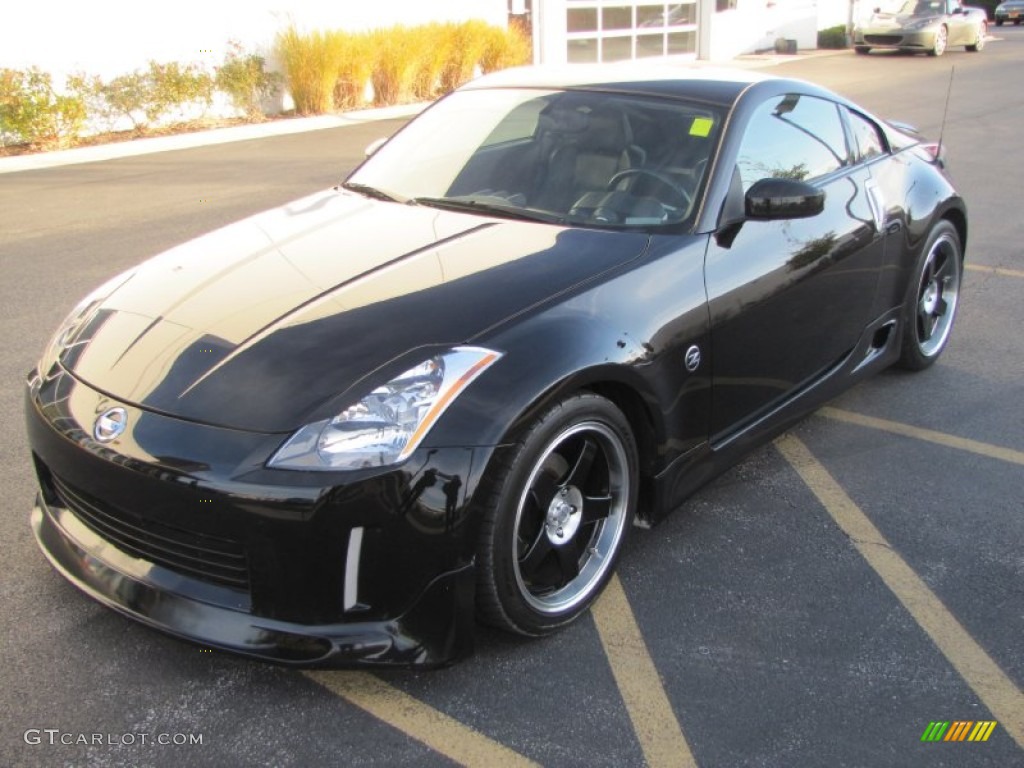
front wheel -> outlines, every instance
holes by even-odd
[[[593,603],[611,576],[636,509],[638,464],[636,444],[628,422],[615,405],[596,394],[584,393],[566,398],[546,410],[517,439],[517,447],[489,471],[480,490],[484,498],[478,558],[477,610],[480,620],[506,630],[529,636],[543,636],[576,619]]]
[[[951,223],[943,219],[932,231],[916,267],[904,302],[903,317],[903,331],[900,366],[910,370],[922,370],[933,364],[945,348],[953,326],[958,305],[962,271],[962,253],[959,235]]]
[[[856,54],[865,55],[869,53],[871,49],[867,46],[858,46],[860,45],[854,47],[855,52]]]
[[[929,55],[935,57],[942,56],[946,49],[948,38],[948,29],[944,26],[940,26],[936,32],[932,48],[928,52]]]
[[[968,45],[965,46],[967,51],[972,52],[979,52],[983,50],[987,34],[987,24],[983,23],[980,24],[976,40],[974,44]]]

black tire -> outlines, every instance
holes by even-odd
[[[915,371],[923,370],[935,362],[946,347],[953,327],[958,306],[962,274],[962,248],[959,236],[954,226],[948,220],[941,220],[932,230],[912,273],[903,307],[900,367]]]
[[[948,29],[944,26],[939,26],[931,49],[927,51],[928,55],[934,57],[942,56],[945,52],[948,44]]]
[[[550,407],[516,437],[517,447],[491,467],[480,490],[483,505],[477,568],[477,615],[482,622],[526,636],[544,636],[573,621],[588,609],[606,585],[632,523],[637,503],[638,463],[636,444],[628,421],[613,403],[595,394],[583,393],[568,397]]]
[[[871,49],[867,46],[855,46],[854,49],[856,54],[865,55],[869,53]]]
[[[997,27],[1000,26],[1002,26],[1004,22],[1004,20],[1000,19],[997,18],[995,21]]]
[[[965,47],[968,52],[979,52],[983,50],[987,34],[987,24],[983,22],[979,27],[978,36],[975,43],[970,45],[966,45]]]

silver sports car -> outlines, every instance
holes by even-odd
[[[941,56],[949,46],[963,45],[969,52],[977,52],[983,49],[987,32],[987,18],[984,9],[962,6],[959,0],[909,0],[895,13],[884,13],[877,9],[866,25],[854,27],[854,50],[859,54],[866,54],[873,48],[902,50],[914,52],[926,52],[932,56]]]

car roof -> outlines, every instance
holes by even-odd
[[[601,90],[653,95],[670,98],[689,98],[728,106],[734,103],[741,93],[754,83],[779,79],[759,72],[741,69],[687,65],[656,64],[630,61],[611,64],[572,64],[557,66],[536,66],[507,69],[477,78],[464,86],[459,90],[471,90],[491,88],[540,88]]]

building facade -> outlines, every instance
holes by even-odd
[[[818,29],[849,23],[855,0],[688,0],[684,2],[658,2],[650,0],[534,0],[529,4],[512,1],[510,11],[529,10],[534,38],[535,60],[539,63],[608,62],[650,58],[727,60],[741,54],[774,49],[778,40],[794,41],[798,49],[816,48]]]

